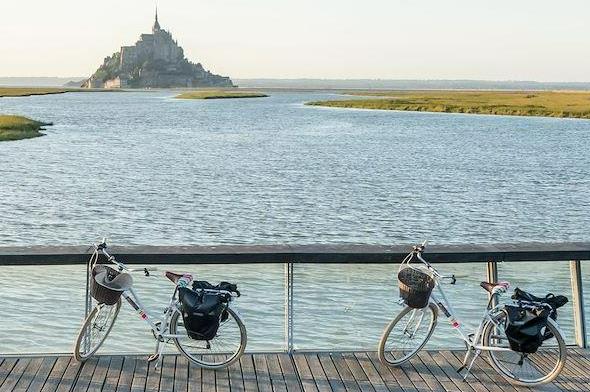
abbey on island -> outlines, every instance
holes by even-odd
[[[184,51],[173,38],[170,33],[160,27],[157,11],[151,34],[142,34],[134,46],[122,46],[119,52],[105,58],[103,63],[93,75],[83,83],[82,87],[91,88],[162,88],[185,87],[234,87],[230,78],[214,74],[204,69],[201,63],[194,63],[185,58]]]

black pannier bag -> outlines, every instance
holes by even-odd
[[[511,298],[518,301],[522,301],[542,303],[551,306],[551,310],[548,316],[555,321],[557,321],[557,309],[564,305],[568,302],[568,298],[562,295],[558,295],[556,296],[552,293],[547,294],[544,298],[534,296],[534,295],[527,292],[518,288],[516,288]],[[544,340],[551,339],[554,335],[547,329],[544,335]]]
[[[505,332],[512,350],[517,352],[526,353],[535,353],[542,344],[545,339],[544,334],[547,329],[547,321],[550,311],[549,306],[539,306],[521,303],[517,305],[505,305],[504,311],[507,313],[507,319],[505,327]]]
[[[216,335],[223,313],[227,311],[227,301],[221,296],[216,293],[200,292],[182,287],[179,290],[179,298],[182,305],[182,314],[185,327],[190,338],[197,340],[212,340]]]

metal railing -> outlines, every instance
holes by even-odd
[[[409,246],[351,245],[244,245],[235,246],[223,245],[221,246],[110,246],[109,252],[129,264],[263,264],[284,264],[285,282],[285,351],[293,352],[294,311],[293,306],[294,264],[398,264],[408,252]],[[431,263],[486,263],[487,279],[491,282],[498,281],[498,262],[558,262],[569,261],[576,345],[584,348],[588,347],[586,328],[581,260],[590,260],[590,243],[528,243],[524,244],[460,245],[429,245],[425,253]],[[27,247],[0,247],[0,266],[30,265],[76,265],[87,264],[90,250],[85,246],[31,246]],[[88,304],[89,295],[87,289],[86,298]]]

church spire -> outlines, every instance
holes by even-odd
[[[152,30],[155,34],[155,32],[160,30],[160,26],[158,21],[158,17],[157,4],[156,6],[155,17],[155,21]]]

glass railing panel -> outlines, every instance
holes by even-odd
[[[85,304],[86,266],[0,266],[0,283],[2,294],[0,301],[0,328],[2,335],[0,346],[0,353],[31,353],[70,352],[76,335],[84,316]]]
[[[384,328],[402,308],[396,303],[399,296],[397,281],[398,265],[356,264],[299,264],[294,266],[294,341],[296,350],[375,350]],[[447,296],[452,303],[459,318],[470,324],[476,323],[485,306],[487,299],[485,292],[479,287],[479,282],[485,278],[485,264],[437,264],[436,267],[443,273],[467,275],[469,277],[459,279],[456,285],[445,284],[444,289]],[[429,343],[429,347],[463,347],[462,342],[444,318],[440,317],[436,332]]]
[[[3,332],[1,353],[57,353],[70,352],[84,316],[85,298],[85,266],[75,266],[52,266],[0,267],[0,283],[3,295],[0,305],[0,326]],[[224,280],[237,283],[242,296],[232,303],[242,317],[248,331],[248,351],[279,351],[284,349],[284,264],[244,265],[165,265],[151,266],[159,269],[149,277],[144,277],[142,273],[134,273],[134,287],[147,309],[159,314],[168,303],[174,287],[172,283],[162,275],[165,270],[192,273],[198,280],[207,280],[214,284]],[[105,353],[152,353],[156,344],[151,331],[127,302],[124,301],[114,327],[100,352]],[[174,350],[174,346],[170,344],[170,349]]]

